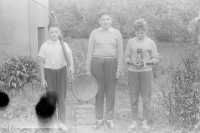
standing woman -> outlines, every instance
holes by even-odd
[[[140,93],[143,101],[143,128],[147,129],[151,129],[148,125],[150,106],[151,97],[152,81],[153,76],[152,71],[152,66],[158,63],[159,61],[159,57],[155,43],[155,42],[146,36],[147,30],[147,23],[142,19],[137,19],[134,24],[134,28],[136,36],[128,41],[125,53],[125,60],[128,65],[128,81],[130,92],[131,109],[132,115],[132,124],[128,127],[128,131],[131,131],[137,127],[138,111],[138,107],[139,95]]]
[[[106,119],[105,121],[109,128],[112,129],[114,128],[114,121],[113,123],[114,116],[115,94],[116,82],[119,78],[121,74],[123,62],[123,45],[121,33],[117,30],[113,28],[112,29],[111,23],[112,25],[112,19],[111,14],[107,11],[103,10],[98,14],[99,19],[99,23],[101,27],[92,31],[90,35],[88,47],[87,59],[86,64],[86,73],[91,75],[94,76],[98,83],[98,93],[96,97],[95,110],[96,119],[96,123],[93,128],[95,130],[99,129],[103,124],[104,122],[103,112],[104,102],[104,95],[105,93],[106,101]]]

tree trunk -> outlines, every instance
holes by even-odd
[[[117,18],[117,19],[120,25],[120,32],[122,35],[123,37],[123,28],[124,24],[122,20],[118,17]]]

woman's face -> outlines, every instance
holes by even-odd
[[[135,31],[136,36],[138,40],[143,40],[146,35],[146,31],[144,30],[137,30],[139,31]]]
[[[109,29],[111,26],[112,22],[112,18],[108,15],[102,15],[100,19],[99,18],[99,23],[103,29]]]

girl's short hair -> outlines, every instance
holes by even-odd
[[[147,31],[148,29],[147,22],[143,19],[137,19],[134,23],[134,30],[136,31],[143,30]]]
[[[103,15],[107,15],[111,17],[111,13],[109,11],[105,10],[101,10],[98,14],[98,18],[100,19]]]
[[[53,27],[59,28],[60,30],[60,25],[58,23],[52,22],[50,24],[49,22],[48,29],[48,30]]]

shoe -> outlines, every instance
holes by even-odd
[[[127,128],[127,132],[132,132],[138,125],[139,124],[135,121],[133,121],[131,125]]]
[[[102,120],[97,120],[95,125],[93,127],[94,130],[96,130],[100,128],[102,125],[103,127],[104,121]]]
[[[57,129],[58,127],[58,126],[55,122],[52,126],[52,128]]]
[[[142,126],[146,132],[147,131],[151,129],[152,128],[148,125],[148,121],[146,120],[143,121],[143,126]]]
[[[106,123],[109,129],[114,129],[115,126],[113,120],[106,120]]]
[[[64,131],[66,132],[68,130],[67,126],[61,123],[59,124],[59,128],[60,128]]]

